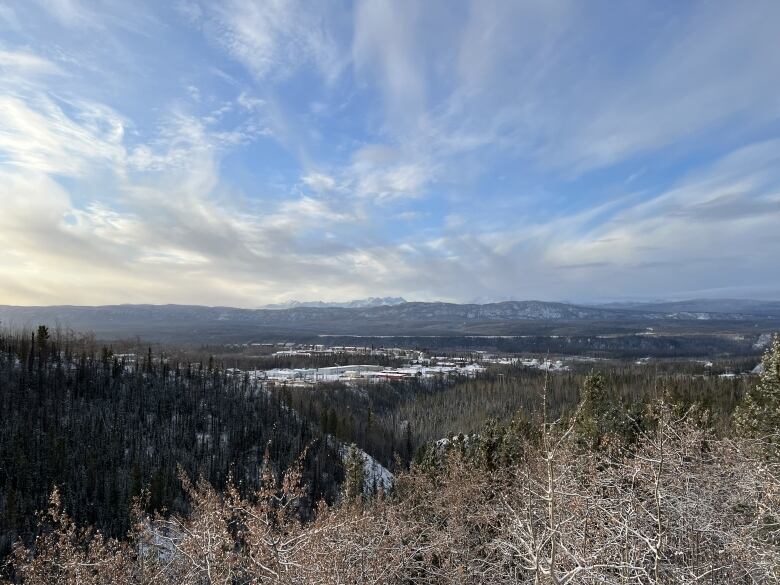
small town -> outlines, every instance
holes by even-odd
[[[279,368],[249,371],[252,380],[263,381],[269,384],[284,384],[302,386],[331,382],[354,383],[455,378],[460,377],[475,377],[485,372],[490,365],[517,366],[548,371],[568,371],[569,367],[560,359],[554,360],[533,358],[529,359],[513,356],[496,356],[482,350],[465,356],[428,355],[423,351],[404,348],[380,348],[356,346],[332,346],[283,343],[284,349],[273,352],[272,357],[309,357],[330,356],[337,357],[341,355],[383,357],[404,360],[404,365],[397,367],[366,364],[340,365],[316,368]]]

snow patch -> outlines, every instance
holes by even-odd
[[[394,475],[371,456],[360,448],[355,446],[357,452],[363,460],[364,464],[364,493],[371,494],[381,487],[384,491],[388,491],[392,489],[394,482]],[[342,444],[339,450],[340,455],[343,461],[346,461],[350,452],[350,447]]]

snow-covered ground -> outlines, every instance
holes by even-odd
[[[249,372],[250,378],[254,380],[311,384],[319,382],[352,382],[360,380],[378,382],[389,380],[395,380],[444,377],[473,377],[485,371],[485,366],[475,363],[465,364],[435,365],[409,364],[403,367],[393,368],[374,365],[358,365],[309,368],[258,370]]]

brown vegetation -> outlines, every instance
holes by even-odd
[[[621,410],[598,375],[586,379],[580,404],[572,415],[549,419],[547,385],[541,395],[538,421],[521,417],[508,423],[487,425],[482,434],[430,445],[408,472],[398,476],[392,493],[364,496],[355,490],[362,478],[347,483],[338,504],[309,512],[302,483],[305,454],[279,478],[266,457],[259,489],[248,495],[231,484],[221,493],[203,479],[193,483],[180,471],[180,479],[189,502],[188,514],[145,514],[142,497],[135,502],[133,528],[125,539],[117,540],[78,526],[63,512],[58,491],[54,491],[38,537],[30,548],[18,543],[11,561],[11,579],[30,585],[55,583],[167,585],[224,584],[501,584],[505,583],[594,584],[780,583],[780,459],[777,455],[777,407],[780,394],[780,341],[765,356],[762,378],[738,410],[736,432],[723,433],[710,423],[708,410],[672,400],[669,394],[639,409]]]
[[[314,522],[303,524],[294,510],[300,496],[300,472],[292,468],[278,485],[267,466],[262,489],[247,499],[231,488],[222,496],[204,481],[192,485],[183,477],[192,508],[187,517],[149,518],[137,511],[137,525],[127,541],[108,540],[87,531],[79,531],[61,511],[56,491],[46,520],[50,525],[30,550],[17,546],[14,559],[17,578],[25,583],[136,583],[141,584],[288,583],[780,583],[780,476],[777,465],[756,442],[746,439],[717,439],[702,424],[696,408],[678,416],[662,402],[652,406],[657,423],[653,432],[643,432],[632,448],[583,449],[573,426],[547,422],[538,440],[524,440],[522,463],[490,471],[457,448],[448,451],[439,469],[419,466],[399,478],[393,496],[348,500],[330,509],[321,507]]]

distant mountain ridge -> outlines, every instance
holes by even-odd
[[[276,310],[298,308],[366,308],[382,306],[394,306],[408,302],[402,297],[369,297],[367,298],[341,302],[313,301],[300,301],[294,300],[283,303],[265,305],[260,308],[264,309],[272,309]]]
[[[150,339],[187,340],[243,340],[267,337],[337,335],[405,336],[567,334],[572,331],[598,334],[655,329],[661,325],[671,328],[719,331],[724,330],[776,330],[780,328],[780,302],[743,301],[720,305],[694,301],[613,306],[591,306],[539,301],[507,301],[487,304],[458,304],[438,302],[406,302],[362,307],[318,306],[298,306],[290,308],[256,309],[178,305],[145,305],[22,307],[0,306],[0,320],[3,325],[31,328],[40,323],[91,332],[109,338],[139,336]],[[717,307],[720,311],[706,310]]]
[[[742,299],[690,299],[692,300],[672,301],[637,302],[620,302],[592,305],[601,308],[611,308],[629,310],[639,310],[656,312],[671,313],[679,312],[686,313],[739,314],[751,315],[752,314],[780,316],[780,301],[762,301]]]

